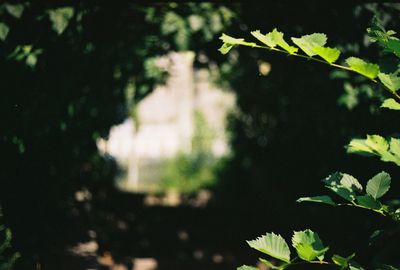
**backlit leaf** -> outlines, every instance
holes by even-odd
[[[388,99],[386,99],[381,106],[381,107],[386,108],[393,110],[400,110],[400,103],[399,103],[392,98]]]
[[[380,157],[382,161],[393,162],[399,166],[400,166],[400,153],[398,147],[398,139],[394,138],[390,138],[390,143],[384,138],[378,135],[367,135],[367,139],[355,139],[351,140],[351,141],[347,147],[347,153],[354,153],[364,155],[376,155]]]
[[[327,187],[338,195],[345,199],[349,201],[354,201],[356,197],[356,192],[361,192],[363,188],[357,179],[350,175],[345,173],[343,173],[337,172],[333,174],[324,179],[323,180]]]
[[[375,199],[377,199],[381,197],[390,189],[391,179],[391,178],[389,174],[385,172],[382,172],[376,175],[368,181],[366,189],[367,193],[373,197]]]
[[[219,50],[222,54],[226,54],[236,45],[241,45],[254,47],[256,44],[252,42],[247,42],[242,38],[236,38],[229,36],[225,34],[223,34],[218,38],[223,41],[223,45],[219,48]]]
[[[222,43],[224,44],[219,48],[219,51],[223,54],[227,54],[234,46],[234,45],[226,43]]]
[[[334,48],[318,46],[315,46],[313,50],[315,53],[326,61],[331,64],[335,62],[339,57],[340,56],[340,52],[338,49]]]
[[[343,269],[347,267],[349,262],[355,255],[355,253],[353,253],[353,254],[347,257],[343,257],[339,255],[336,255],[336,254],[332,256],[332,260],[336,265],[341,266],[341,269]]]
[[[280,47],[285,50],[290,54],[294,53],[298,51],[298,48],[291,46],[285,41],[283,37],[285,35],[281,32],[280,32],[275,28],[272,32],[268,33],[267,36],[270,35],[271,40]]]
[[[255,240],[247,241],[250,247],[268,255],[275,258],[286,262],[290,262],[290,251],[289,247],[284,239],[279,235],[272,233],[267,233],[266,235],[259,237]]]
[[[378,76],[380,80],[390,91],[395,92],[399,90],[400,88],[400,77],[394,74],[391,74],[379,73]]]
[[[237,268],[237,270],[260,270],[258,268],[246,265],[244,265],[242,266]]]
[[[304,197],[300,197],[302,198],[297,199],[297,202],[316,202],[328,204],[333,206],[337,205],[336,204],[330,197],[326,195],[321,195],[323,196]]]
[[[0,40],[4,41],[6,39],[10,29],[9,28],[5,23],[0,22]]]
[[[378,75],[379,71],[379,66],[376,64],[369,63],[359,58],[354,57],[350,57],[346,59],[346,62],[352,70],[362,75],[371,79],[375,79]]]
[[[324,246],[321,240],[318,236],[319,235],[308,229],[307,230],[296,232],[294,232],[292,239],[292,245],[296,250],[300,258],[307,261],[312,261],[316,259],[323,260],[324,254],[328,249],[328,248]]]
[[[265,35],[263,34],[258,30],[255,31],[252,31],[251,34],[257,39],[264,44],[272,48],[276,46],[277,44],[272,38],[271,32]]]
[[[222,34],[219,39],[223,41],[225,43],[233,45],[241,45],[252,46],[256,45],[255,43],[251,42],[247,42],[242,38],[234,38],[225,34]]]
[[[302,50],[310,57],[316,55],[315,51],[314,53],[314,48],[317,46],[323,47],[326,43],[327,39],[326,35],[321,33],[316,33],[309,35],[305,35],[300,38],[291,38],[294,44],[296,44]]]
[[[283,266],[277,266],[272,263],[269,261],[265,259],[261,258],[259,258],[260,261],[267,266],[272,269],[282,269],[285,267]]]
[[[68,25],[74,14],[74,8],[72,7],[61,7],[63,8],[58,8],[53,10],[49,10],[48,12],[50,20],[52,23],[52,27],[55,32],[60,35],[64,32]]]
[[[12,15],[12,16],[16,18],[20,18],[23,12],[24,8],[23,4],[11,4],[7,3],[6,5],[5,3],[5,7],[8,13]]]

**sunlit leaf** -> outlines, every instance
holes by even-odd
[[[339,57],[340,56],[340,52],[338,49],[334,48],[318,46],[315,46],[313,50],[315,53],[326,61],[331,64],[335,62]]]
[[[319,235],[308,229],[303,231],[294,232],[292,239],[292,245],[296,250],[300,258],[307,261],[312,261],[317,258],[322,261],[324,259],[324,255],[328,248],[324,246],[321,240],[318,236]]]
[[[390,143],[384,138],[378,135],[367,135],[367,139],[355,139],[351,140],[351,141],[347,147],[347,153],[353,153],[365,155],[376,155],[380,157],[382,161],[393,162],[400,166],[400,153],[398,147],[398,139],[394,138],[390,138]]]
[[[345,173],[344,173],[337,172],[333,174],[324,179],[323,180],[327,187],[338,195],[345,199],[349,201],[354,201],[356,197],[356,192],[361,192],[363,188],[362,186],[357,179],[350,175]]]
[[[225,43],[233,45],[242,45],[251,46],[255,46],[256,44],[252,42],[247,42],[242,38],[234,38],[225,34],[222,34],[219,39],[223,41]]]
[[[327,38],[325,34],[321,33],[316,33],[309,35],[305,35],[300,38],[291,38],[294,44],[296,44],[302,50],[310,57],[316,55],[314,48],[318,46],[322,47],[326,44]]]
[[[256,267],[245,265],[242,266],[237,268],[237,270],[260,270]]]
[[[376,64],[369,63],[359,58],[354,57],[350,57],[346,59],[346,62],[352,70],[362,75],[371,79],[375,79],[378,76],[379,72],[379,66]]]
[[[292,54],[298,51],[298,48],[291,46],[285,41],[283,37],[285,35],[281,32],[280,32],[275,28],[272,32],[268,33],[267,36],[269,35],[272,41],[280,47],[285,50],[290,54]]]
[[[285,268],[284,265],[278,266],[275,265],[269,261],[265,259],[261,258],[259,258],[260,261],[267,266],[272,269],[283,269]]]
[[[326,195],[323,195],[321,196],[306,197],[302,197],[298,199],[297,198],[297,202],[315,202],[328,204],[333,206],[337,205],[336,204],[330,197]]]
[[[395,92],[400,89],[400,77],[394,74],[391,74],[379,73],[378,76],[380,80],[390,91]]]
[[[252,42],[247,42],[242,38],[234,38],[225,34],[223,34],[218,38],[223,41],[223,45],[219,48],[219,50],[222,54],[226,54],[236,45],[241,45],[254,47],[257,44]]]
[[[9,28],[5,23],[0,22],[0,40],[4,41],[6,39],[10,29]]]
[[[347,257],[343,257],[339,255],[336,255],[336,254],[332,256],[332,261],[337,265],[341,267],[341,269],[343,269],[347,267],[349,262],[355,255],[355,253],[353,253],[353,254]]]
[[[234,46],[234,45],[226,43],[222,43],[224,44],[219,48],[219,51],[223,54],[227,54]]]
[[[386,99],[381,106],[381,107],[386,108],[393,110],[400,110],[400,103],[399,103],[392,98],[388,99]]]
[[[53,30],[59,34],[59,35],[63,33],[67,27],[74,14],[74,8],[72,7],[62,7],[64,8],[59,8],[51,10],[48,11],[50,20],[52,22],[52,26]]]
[[[24,9],[24,5],[22,4],[11,4],[7,3],[6,5],[5,3],[5,7],[7,11],[7,12],[16,18],[20,18],[22,15]]]
[[[382,172],[376,175],[368,181],[366,189],[367,193],[373,197],[375,199],[377,199],[381,197],[390,189],[391,179],[391,178],[389,174],[385,172]]]
[[[272,48],[276,46],[277,44],[272,38],[271,32],[265,35],[263,34],[258,30],[255,31],[252,31],[251,33],[254,37],[267,46]]]
[[[247,241],[250,247],[268,255],[275,258],[286,262],[290,262],[290,250],[288,245],[284,239],[279,235],[272,233],[267,233],[266,235],[259,237],[255,240]]]

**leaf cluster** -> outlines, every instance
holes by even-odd
[[[377,78],[396,99],[386,100],[382,106],[388,108],[396,108],[400,107],[399,101],[400,97],[397,92],[400,88],[400,78],[398,75],[398,71],[394,73],[384,73],[378,64],[372,63],[354,56],[349,57],[344,60],[346,65],[336,64],[342,52],[338,48],[326,46],[327,40],[327,36],[323,33],[316,33],[290,38],[296,47],[291,45],[286,42],[284,38],[284,34],[275,28],[270,32],[266,34],[262,34],[259,30],[253,31],[250,34],[260,43],[249,42],[242,38],[236,38],[223,34],[220,38],[223,43],[219,51],[223,54],[227,54],[230,50],[236,46],[244,46],[265,49],[311,60],[326,64],[345,70],[357,73],[375,82]],[[376,40],[388,51],[393,52],[398,58],[400,47],[400,43],[398,39],[392,36],[395,32],[394,31],[384,32],[380,30],[369,31],[372,40]]]
[[[356,178],[348,174],[339,172],[336,172],[322,180],[326,188],[327,188],[345,201],[344,203],[335,202],[329,195],[323,195],[308,197],[302,197],[297,200],[297,202],[311,202],[322,203],[334,206],[344,206],[342,205],[358,207],[371,210],[386,216],[391,216],[394,220],[399,221],[397,215],[398,209],[394,209],[389,205],[379,199],[389,191],[391,182],[391,178],[389,174],[385,172],[380,172],[368,180],[365,190],[364,188]]]
[[[296,255],[292,257],[291,252],[288,244],[281,235],[273,233],[268,233],[253,240],[247,241],[248,245],[252,248],[274,259],[275,260],[261,258],[259,259],[261,263],[272,269],[284,269],[301,264],[311,264],[334,265],[341,269],[362,270],[363,268],[358,263],[353,260],[355,254],[345,257],[336,254],[332,255],[330,261],[325,261],[326,254],[329,249],[330,248],[324,245],[318,234],[309,229],[301,231],[294,231],[292,236],[291,243],[292,247],[295,249]],[[238,270],[255,270],[259,268],[246,265],[242,265]]]

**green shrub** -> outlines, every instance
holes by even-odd
[[[295,46],[289,45],[284,38],[284,34],[276,29],[266,34],[262,34],[259,30],[250,33],[258,42],[249,42],[241,38],[234,38],[225,34],[219,38],[224,42],[220,49],[221,54],[226,54],[236,46],[244,46],[268,50],[325,64],[342,70],[356,73],[370,80],[383,86],[391,96],[382,103],[381,107],[393,110],[400,110],[400,96],[397,92],[400,88],[400,67],[399,63],[400,53],[400,39],[394,37],[395,32],[391,30],[386,31],[376,19],[373,26],[367,30],[371,41],[377,43],[383,48],[383,52],[390,55],[397,64],[397,68],[389,72],[377,64],[371,63],[356,57],[348,57],[345,61],[345,65],[336,64],[342,52],[337,48],[326,46],[327,36],[321,33],[316,33],[291,39]],[[248,242],[250,247],[273,258],[273,261],[260,258],[260,262],[273,269],[284,269],[301,264],[318,264],[335,266],[339,269],[348,269],[355,270],[364,268],[354,261],[355,253],[348,256],[341,256],[333,253],[330,260],[326,259],[329,248],[323,244],[317,233],[308,229],[303,231],[294,232],[292,239],[292,246],[295,250],[297,255],[292,257],[289,246],[282,236],[272,233],[268,233],[254,240]],[[397,223],[400,219],[400,209],[398,203],[392,201],[387,203],[380,198],[390,190],[391,178],[389,174],[385,172],[378,173],[368,181],[365,188],[355,177],[345,173],[337,172],[323,179],[324,185],[338,197],[334,200],[329,195],[322,195],[299,198],[297,202],[313,202],[326,204],[332,206],[349,206],[367,209],[391,218],[396,224],[395,232],[400,228]],[[374,134],[364,139],[353,139],[347,147],[347,152],[370,156],[378,156],[383,162],[393,162],[400,167],[400,139],[392,137],[387,138]],[[381,262],[382,252],[377,251],[373,263],[375,269],[399,269]],[[371,237],[371,240],[384,233],[394,233],[377,230]],[[245,265],[237,269],[244,270],[252,270],[257,268]],[[337,202],[339,198],[342,202]]]

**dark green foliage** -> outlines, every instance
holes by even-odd
[[[113,160],[100,158],[96,145],[96,138],[106,137],[111,126],[119,123],[134,110],[127,106],[133,106],[149,93],[157,83],[162,83],[166,73],[155,69],[152,59],[172,50],[204,50],[205,45],[229,23],[233,14],[228,8],[212,3],[178,5],[171,3],[161,3],[150,5],[124,2],[120,4],[91,2],[57,3],[45,4],[37,2],[28,4],[22,2],[11,7],[7,4],[0,4],[0,68],[4,98],[0,98],[0,120],[3,126],[0,141],[2,155],[0,201],[9,225],[13,229],[15,246],[23,254],[26,261],[33,260],[35,254],[45,254],[49,256],[56,250],[62,250],[63,241],[74,241],[68,234],[76,229],[83,230],[89,226],[90,219],[88,209],[74,199],[74,193],[81,189],[89,189],[95,202],[100,194],[105,194],[113,189],[113,180],[117,170]],[[72,221],[77,214],[82,216],[78,225]],[[65,235],[61,239],[56,235]],[[32,269],[29,263],[25,267]]]

